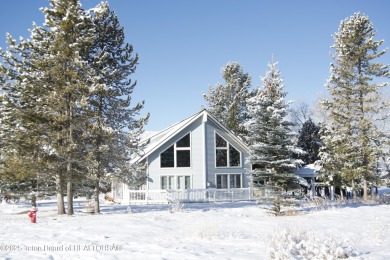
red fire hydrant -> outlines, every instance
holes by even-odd
[[[29,217],[31,221],[31,223],[36,223],[36,217],[37,209],[36,207],[32,207],[32,208],[28,214]]]

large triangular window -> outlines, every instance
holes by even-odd
[[[191,167],[191,142],[190,133],[186,135],[173,145],[160,154],[160,164],[161,168],[185,167]]]
[[[239,150],[238,150],[217,133],[215,133],[215,145],[216,157],[216,161],[215,163],[216,167],[240,167],[241,165],[241,154]]]

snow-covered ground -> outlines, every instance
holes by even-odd
[[[211,204],[185,204],[179,212],[169,213],[169,205],[147,205],[127,206],[102,203],[102,214],[94,215],[82,213],[82,199],[75,201],[76,214],[72,216],[56,215],[56,205],[54,201],[38,201],[38,213],[37,224],[31,224],[27,215],[30,206],[26,203],[12,204],[0,203],[0,258],[5,259],[267,259],[268,251],[272,249],[289,254],[293,260],[300,252],[310,251],[316,255],[330,256],[328,249],[345,251],[354,259],[390,259],[390,205],[368,204],[344,204],[317,208],[309,205],[299,209],[295,216],[271,217],[267,212],[266,206],[252,202],[221,203]]]

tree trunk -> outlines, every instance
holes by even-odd
[[[64,199],[63,192],[63,184],[62,175],[61,173],[57,173],[56,176],[56,184],[57,202],[57,210],[59,215],[67,213],[65,211]]]
[[[73,179],[72,169],[72,165],[73,164],[69,163],[67,165],[67,203],[68,215],[72,215],[74,214],[73,203],[73,188],[72,184]]]
[[[94,212],[96,213],[100,213],[99,196],[99,177],[95,182],[95,188],[94,190],[95,194],[94,203],[95,201],[94,206]]]
[[[364,177],[363,179],[363,194],[364,192],[363,197],[363,201],[366,202],[368,201],[368,190],[367,181]]]
[[[356,193],[354,180],[352,180],[352,188],[351,186],[352,190],[352,199],[355,199],[356,197]]]

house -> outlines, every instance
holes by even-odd
[[[302,167],[294,171],[294,174],[302,178],[306,181],[306,185],[305,185],[300,181],[301,186],[309,188],[307,192],[311,198],[316,195],[316,185],[317,187],[316,181],[315,181],[318,176],[318,174],[319,166],[317,166],[313,164],[309,164]]]
[[[149,142],[142,157],[136,159],[139,161],[145,161],[147,165],[147,181],[140,192],[122,183],[116,183],[113,187],[113,194],[116,200],[122,200],[122,204],[127,204],[133,201],[157,201],[162,202],[167,201],[168,195],[172,195],[176,191],[189,200],[203,201],[217,195],[222,196],[218,191],[224,191],[226,196],[233,196],[233,190],[240,191],[251,186],[248,171],[251,167],[246,161],[249,150],[247,145],[231,131],[224,126],[211,114],[204,109],[199,112],[149,137],[145,141]]]
[[[309,164],[297,169],[294,173],[299,177],[301,177],[305,179],[308,183],[307,187],[309,187],[309,190],[307,192],[310,198],[312,198],[316,196],[333,200],[335,199],[335,195],[340,195],[340,192],[343,192],[343,191],[327,183],[319,182],[316,181],[319,176],[319,174],[320,166],[313,164]],[[346,190],[344,190],[344,197],[346,194],[345,195]]]

